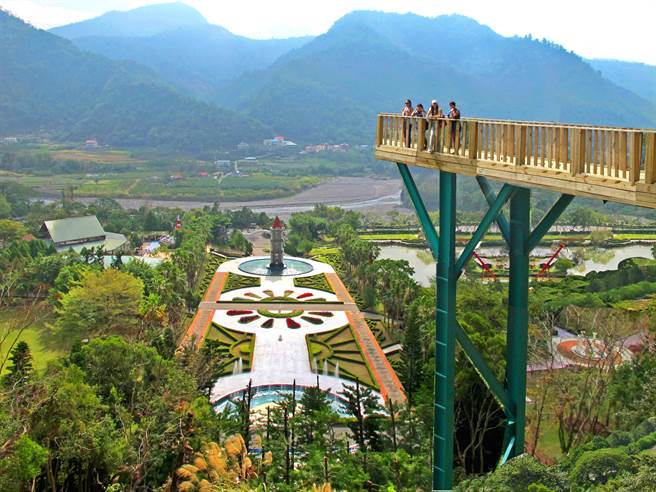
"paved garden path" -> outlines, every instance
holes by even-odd
[[[215,309],[201,309],[199,308],[196,313],[180,346],[193,342],[196,349],[200,347],[211,324],[214,315]],[[227,273],[216,271],[201,303],[213,303],[218,300],[228,275]]]
[[[360,311],[356,309],[346,312],[347,316],[369,365],[373,372],[381,391],[384,400],[389,398],[395,402],[404,402],[406,398],[401,384],[398,378],[382,350],[364,317]],[[354,301],[338,275],[334,273],[326,273],[326,277],[337,296],[346,305],[355,305]]]

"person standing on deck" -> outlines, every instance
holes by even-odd
[[[410,120],[403,119],[403,129],[402,133],[404,141],[406,146],[410,147],[411,133],[411,125]],[[413,116],[414,109],[411,100],[407,99],[405,102],[404,108],[402,110],[402,116],[407,117]]]
[[[424,109],[423,104],[419,103],[420,104],[417,104],[416,108],[411,115],[411,116],[416,117],[423,118],[427,115]]]
[[[437,143],[436,142],[437,135],[440,124],[439,119],[441,114],[443,118],[442,112],[436,100],[432,100],[431,105],[427,113],[427,117],[429,129],[428,150],[430,152],[435,151]]]
[[[426,112],[423,106],[420,102],[416,107],[414,112],[412,114],[412,118],[419,118],[426,119]],[[412,119],[411,124],[414,129],[418,140],[419,132],[419,119]],[[425,138],[425,131],[424,136]]]
[[[456,102],[452,100],[449,104],[450,109],[448,114],[448,118],[452,120],[451,125],[451,145],[454,146],[455,142],[456,134],[458,126],[458,121],[461,116],[460,110],[456,106]]]

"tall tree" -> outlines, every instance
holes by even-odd
[[[80,336],[120,334],[133,338],[139,334],[140,320],[140,307],[142,302],[143,288],[142,282],[129,274],[115,269],[109,269],[99,272],[93,271],[85,272],[79,285],[75,286],[61,298],[61,306],[55,309],[59,316],[53,327],[58,331],[75,336]]]
[[[25,341],[19,341],[13,349],[9,358],[10,364],[8,367],[8,371],[3,380],[4,384],[8,386],[13,386],[17,384],[21,385],[27,382],[33,372],[31,351],[28,345]]]

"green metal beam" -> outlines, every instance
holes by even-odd
[[[490,207],[494,203],[495,197],[494,193],[491,188],[487,180],[484,176],[476,176],[476,180],[478,183]],[[499,213],[496,219],[497,224],[503,237],[507,244],[509,244],[509,225],[503,213]]]
[[[459,278],[477,246],[484,236],[492,222],[496,220],[501,209],[510,198],[514,195],[516,188],[505,183],[485,215],[457,260],[455,268],[458,279]]]
[[[515,437],[513,436],[514,437],[510,437],[508,444],[505,448],[501,458],[499,464],[502,465],[509,459],[512,451],[514,449]]]
[[[529,253],[528,242],[530,227],[530,189],[518,188],[510,202],[509,287],[508,299],[506,385],[510,402],[510,407],[514,420],[508,423],[504,448],[512,444],[509,456],[514,457],[523,453],[525,440],[525,414],[528,320]]]
[[[572,201],[574,199],[574,195],[562,194],[546,215],[542,219],[540,222],[531,233],[528,239],[528,248],[529,252],[535,248]]]
[[[410,171],[407,164],[397,163],[398,168],[407,191],[413,204],[419,219],[426,238],[432,254],[436,261],[438,257],[438,247],[439,239],[433,223],[429,215]]]
[[[462,328],[460,324],[456,321],[454,326],[455,332],[455,337],[472,363],[474,367],[488,387],[503,409],[507,416],[512,415],[511,404],[506,391],[502,384],[498,380],[496,376],[467,334]]]
[[[455,247],[456,231],[456,174],[440,171],[440,181],[439,200],[440,204],[439,231],[440,236],[436,277],[437,297],[435,353],[433,447],[433,490],[448,490],[452,489],[453,473],[455,374],[455,358],[456,294]]]

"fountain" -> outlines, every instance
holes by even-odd
[[[232,374],[235,375],[241,374],[243,371],[243,362],[240,356],[238,359],[234,361],[233,367]]]
[[[327,359],[324,359],[323,366],[323,375],[327,376],[328,374],[328,363]]]
[[[315,371],[316,372],[318,373],[318,364],[316,356],[313,356],[313,364],[312,364]]]
[[[256,275],[267,275],[280,276],[299,275],[308,273],[313,270],[313,266],[307,262],[293,258],[284,259],[284,250],[283,225],[278,216],[276,216],[271,228],[271,237],[270,258],[259,258],[246,261],[241,263],[238,268],[243,272]]]
[[[339,377],[339,363],[340,362],[336,361],[335,366],[335,374],[334,372],[335,377]]]

